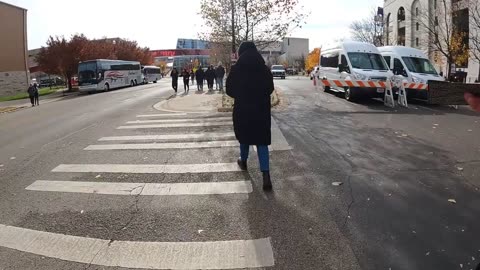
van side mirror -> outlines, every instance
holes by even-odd
[[[343,72],[351,73],[350,72],[350,70],[348,66],[344,64],[339,64],[339,68],[338,68],[340,73]]]

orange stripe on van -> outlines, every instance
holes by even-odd
[[[352,81],[345,81],[348,86],[351,87],[355,87],[355,86]]]
[[[368,81],[369,86],[372,88],[376,88],[377,86],[374,82],[370,81]]]
[[[345,86],[338,80],[334,80],[333,82],[337,85],[335,86],[341,87]]]
[[[329,81],[327,80],[322,80],[322,82],[324,85],[325,86],[331,87],[329,86],[331,86]]]

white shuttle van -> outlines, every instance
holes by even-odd
[[[401,46],[387,46],[378,48],[390,68],[396,76],[401,78],[403,82],[412,83],[421,83],[425,84],[429,81],[444,81],[445,79],[437,73],[430,61],[422,51],[414,48]],[[416,98],[427,99],[427,90],[407,89],[407,97],[412,98]]]
[[[360,42],[347,41],[336,44],[321,51],[320,60],[319,75],[319,79],[340,80],[385,81],[393,76],[379,50],[372,44]],[[351,102],[361,96],[366,96],[375,97],[384,95],[385,89],[379,88],[336,87],[332,86],[331,88],[325,87],[326,91],[331,90],[345,93],[345,98]]]

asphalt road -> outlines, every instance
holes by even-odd
[[[152,105],[172,95],[168,81],[92,95],[84,95],[6,114],[0,116],[0,269],[128,269],[162,256],[151,248],[145,250],[141,258],[134,252],[139,243],[187,243],[201,243],[216,245],[214,252],[188,251],[197,256],[211,260],[203,263],[219,270],[232,265],[248,265],[241,261],[252,251],[260,269],[281,269],[469,269],[479,262],[480,252],[478,228],[480,207],[478,171],[479,135],[478,116],[462,107],[459,111],[441,107],[427,107],[417,104],[408,109],[387,109],[378,101],[354,104],[314,88],[307,78],[288,78],[275,81],[284,98],[284,104],[273,112],[273,116],[293,150],[271,152],[271,162],[274,193],[266,194],[261,191],[261,177],[253,151],[248,173],[235,171],[189,172],[199,164],[234,163],[239,154],[237,147],[84,151],[88,145],[140,142],[98,142],[101,137],[113,136],[176,135],[180,139],[167,141],[185,143],[183,135],[232,132],[232,126],[162,128],[125,130],[116,128],[129,121],[142,120],[138,115],[159,114]],[[36,180],[108,183],[131,183],[166,184],[252,182],[252,193],[157,196],[121,196],[96,192],[74,193],[26,190]],[[52,172],[61,164],[115,164],[176,166],[180,173]],[[87,255],[91,248],[72,250],[58,243],[81,243],[85,238],[106,240],[111,254],[96,253],[91,259]],[[189,268],[183,265],[185,250],[175,246],[164,261],[172,263],[164,269],[202,269],[194,261]],[[221,250],[222,243],[268,238],[275,265],[268,268],[270,250],[262,244],[241,243],[245,248]],[[102,259],[116,256],[125,258],[116,265],[127,267],[109,267]],[[27,229],[14,243],[8,242],[12,228]],[[239,256],[239,262],[216,263],[213,258]],[[133,248],[124,253],[115,252],[117,245],[132,243]],[[54,242],[52,234],[78,238]],[[188,117],[199,124],[206,117],[197,115]],[[188,116],[170,116],[168,120],[183,121]],[[37,245],[45,239],[51,239],[42,249]],[[86,263],[79,262],[81,256],[88,259]],[[332,182],[343,182],[335,187]],[[155,140],[160,144],[166,140]]]

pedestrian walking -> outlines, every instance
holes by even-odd
[[[33,84],[34,90],[34,104],[37,106],[39,106],[39,94],[38,87],[36,83]]]
[[[266,192],[272,189],[272,185],[270,177],[269,158],[269,152],[268,147],[271,143],[271,105],[270,96],[274,90],[273,77],[264,60],[253,42],[243,42],[238,50],[239,58],[236,64],[232,66],[226,82],[226,90],[228,95],[235,99],[235,103],[233,113],[233,122],[235,135],[240,144],[240,157],[237,162],[239,166],[242,170],[247,170],[247,163],[250,145],[256,145],[259,159],[260,167],[263,177],[263,188]]]
[[[27,92],[29,96],[31,103],[32,107],[36,106],[35,105],[35,89],[32,83],[30,83],[29,88],[28,86]]]
[[[221,62],[219,62],[217,67],[215,71],[216,78],[218,85],[219,90],[222,92],[223,92],[223,83],[225,72],[225,68],[223,67]]]
[[[213,68],[213,65],[210,65],[205,73],[205,76],[206,78],[209,91],[212,91],[213,89],[213,85],[215,77],[215,72]]]
[[[203,70],[202,67],[199,67],[196,72],[195,77],[196,75],[197,85],[197,90],[199,91],[203,91],[203,85],[204,77],[205,75]]]
[[[193,69],[191,69],[190,72],[191,78],[191,82],[192,86],[195,85],[195,73]]]
[[[185,94],[188,94],[189,90],[189,86],[190,74],[186,68],[185,67],[182,73]]]
[[[174,67],[172,71],[171,70],[172,86],[173,90],[174,88],[175,93],[177,93],[178,84],[178,80],[179,74],[176,68]]]

